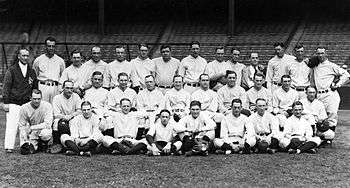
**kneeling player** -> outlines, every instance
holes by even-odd
[[[99,129],[99,120],[98,116],[92,113],[92,107],[90,102],[86,101],[81,104],[82,114],[75,117],[71,120],[70,127],[70,131],[71,135],[65,134],[61,135],[61,143],[67,148],[66,155],[77,155],[86,156],[90,157],[92,152],[95,150],[99,142],[101,142],[103,136]]]
[[[304,152],[312,153],[316,153],[315,148],[321,143],[321,139],[318,137],[313,137],[313,133],[311,124],[302,115],[303,105],[300,101],[296,101],[292,107],[293,112],[293,116],[289,117],[286,122],[285,126],[284,135],[285,135],[283,139],[281,139],[280,146],[283,148],[291,148],[287,151],[290,153],[296,153],[298,154]]]
[[[256,141],[254,135],[254,130],[248,126],[248,119],[246,115],[241,114],[242,106],[242,101],[239,99],[233,99],[231,105],[232,113],[228,114],[223,120],[221,124],[221,129],[220,136],[222,137],[214,139],[214,146],[218,149],[215,153],[222,154],[229,154],[233,151],[235,154],[241,151],[245,153],[250,153],[252,147],[255,145]]]
[[[150,129],[147,134],[146,137],[147,141],[151,147],[149,153],[151,155],[159,155],[180,154],[179,151],[181,149],[182,143],[177,135],[177,133],[182,132],[186,129],[185,128],[181,128],[181,126],[176,124],[174,121],[170,121],[169,122],[171,113],[167,110],[165,109],[160,111],[160,121],[157,121],[155,124],[151,125]]]

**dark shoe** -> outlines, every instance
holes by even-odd
[[[188,157],[193,155],[194,154],[193,151],[187,151],[186,153],[185,151],[185,156]]]
[[[71,150],[67,150],[65,153],[65,155],[70,156],[77,155],[77,153]]]
[[[297,150],[293,149],[289,149],[288,152],[290,154],[296,154],[297,152]]]
[[[267,148],[266,152],[267,150],[267,153],[272,154],[276,153],[276,149]]]
[[[113,155],[122,155],[122,153],[121,152],[117,150],[114,150],[110,153]]]
[[[317,152],[317,150],[315,149],[312,149],[305,151],[305,153],[314,154],[318,153]]]
[[[92,155],[90,151],[86,151],[88,152],[84,152],[83,151],[82,156],[91,157]]]

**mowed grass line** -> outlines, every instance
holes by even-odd
[[[316,155],[305,154],[299,155],[290,155],[286,153],[278,153],[274,155],[263,154],[241,155],[210,155],[206,157],[193,157],[187,158],[183,156],[156,157],[138,156],[123,156],[95,155],[91,158],[77,157],[68,157],[60,154],[54,155],[41,153],[28,156],[23,156],[18,153],[6,154],[3,150],[3,142],[5,127],[4,115],[2,112],[0,127],[0,187],[8,186],[27,187],[156,187],[252,187],[288,187],[301,186],[314,187],[319,186],[324,187],[335,186],[350,187],[350,126],[337,126],[337,137],[334,143],[334,147],[320,150]],[[341,125],[348,125],[350,121],[345,112],[340,112]]]

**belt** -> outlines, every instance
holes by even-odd
[[[267,136],[271,134],[272,133],[257,133],[257,135],[262,136]]]
[[[58,81],[50,81],[46,80],[48,81],[39,81],[40,84],[51,86],[58,86],[59,82],[58,84]]]
[[[130,136],[120,136],[122,137],[117,137],[117,139],[123,139],[127,138],[134,139],[134,137]]]
[[[291,88],[295,89],[297,91],[305,91],[305,88],[307,87],[301,86],[295,86],[297,87],[291,86]]]
[[[330,91],[331,90],[328,89],[319,91],[317,92],[320,93],[323,94],[321,93],[326,93]]]
[[[199,83],[187,83],[185,84],[193,87],[199,87]]]
[[[236,137],[243,138],[241,135],[229,135],[229,137]]]
[[[282,84],[275,81],[274,81],[271,83],[278,86],[282,86],[280,85]]]
[[[297,134],[293,134],[290,136],[302,136],[304,135]]]
[[[154,112],[156,110],[146,110],[146,112]]]
[[[171,89],[172,87],[173,86],[168,86],[156,85],[157,87],[167,89]]]
[[[172,112],[184,112],[186,110],[182,109],[172,109]]]

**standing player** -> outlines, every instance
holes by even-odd
[[[21,148],[20,151],[22,155],[32,154],[39,151],[46,151],[48,143],[52,136],[52,132],[53,112],[51,104],[45,101],[42,101],[42,94],[40,90],[34,89],[32,92],[31,101],[22,105],[19,115],[19,119],[18,123],[20,132],[20,144]]]
[[[231,70],[235,72],[237,76],[236,77],[236,85],[241,86],[242,82],[243,75],[245,75],[245,71],[246,67],[244,64],[238,62],[239,60],[240,55],[240,51],[237,49],[233,48],[231,51],[231,55],[232,54],[230,61],[229,59],[228,62],[229,66],[227,70]]]
[[[52,37],[49,37],[45,39],[46,48],[46,52],[35,59],[33,64],[33,68],[36,73],[37,77],[39,81],[38,87],[42,92],[42,100],[52,103],[53,97],[59,93],[58,88],[59,80],[65,68],[65,63],[62,58],[55,54],[56,39]]]
[[[104,79],[104,87],[108,88],[112,88],[112,89],[118,86],[118,82],[117,81],[119,73],[123,72],[127,74],[130,79],[130,77],[132,69],[131,63],[127,61],[125,57],[126,57],[125,48],[122,46],[117,46],[116,49],[116,59],[108,64],[107,65],[107,71],[105,72]]]
[[[266,71],[263,65],[259,63],[259,58],[258,53],[251,53],[250,58],[250,65],[245,68],[247,69],[243,72],[245,73],[243,76],[242,83],[242,87],[243,87],[247,90],[248,90],[254,86],[254,75],[258,73],[261,74],[265,75]]]
[[[275,52],[275,56],[271,59],[269,60],[267,68],[266,79],[267,83],[267,87],[271,92],[272,93],[279,87],[277,86],[281,86],[281,77],[284,75],[288,75],[288,67],[289,67],[291,63],[295,61],[295,57],[290,55],[285,54],[285,45],[282,43],[275,43],[274,46]]]
[[[37,79],[34,70],[30,67],[29,62],[29,52],[26,48],[21,48],[17,56],[17,61],[6,71],[3,83],[3,99],[4,103],[3,108],[6,113],[6,126],[4,148],[7,153],[12,153],[14,148],[16,136],[17,135],[19,114],[22,105],[30,101],[32,90],[37,88]]]
[[[215,60],[211,62],[209,62],[205,70],[205,73],[209,75],[210,79],[210,88],[216,91],[226,84],[225,76],[228,62],[224,61],[224,47],[217,47],[215,51]]]
[[[155,79],[156,85],[162,92],[164,94],[169,90],[172,88],[172,80],[175,75],[178,75],[181,67],[180,61],[178,59],[171,57],[171,47],[167,45],[162,45],[160,48],[161,53],[162,57],[159,57],[152,60],[155,66]]]
[[[193,41],[190,45],[190,55],[181,60],[182,66],[180,75],[184,75],[184,80],[185,86],[184,84],[184,89],[191,94],[198,89],[199,85],[198,81],[201,74],[203,74],[207,65],[207,61],[199,55],[200,49],[200,43],[197,41]]]
[[[250,108],[248,109],[252,112],[255,112],[256,108],[255,107],[256,101],[258,98],[262,98],[266,100],[268,109],[267,109],[270,113],[272,110],[272,95],[269,90],[262,86],[265,81],[265,77],[264,75],[260,73],[256,73],[254,76],[254,86],[251,88],[246,92],[247,98],[247,102],[246,106]]]

